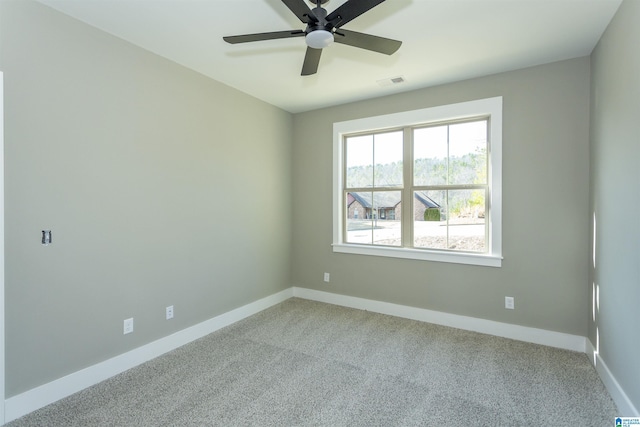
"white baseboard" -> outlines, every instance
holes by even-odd
[[[581,352],[585,352],[586,337],[516,325],[442,312],[359,298],[303,288],[293,287],[293,296],[296,297],[384,314],[472,331],[507,338]]]
[[[91,386],[195,340],[286,300],[293,296],[292,287],[215,317],[133,350],[68,375],[5,400],[5,422],[9,422],[72,394]]]
[[[589,339],[586,340],[586,351],[590,360],[595,367],[598,374],[619,410],[619,416],[624,417],[640,417],[640,413],[631,401],[609,369],[606,364]]]

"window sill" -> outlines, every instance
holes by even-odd
[[[365,255],[429,261],[452,263],[493,267],[501,267],[502,257],[497,255],[487,254],[479,254],[455,252],[445,252],[417,249],[367,246],[352,244],[335,243],[332,245],[334,253],[341,253]]]

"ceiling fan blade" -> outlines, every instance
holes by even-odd
[[[305,2],[305,0],[281,0],[303,23],[317,22],[317,19]]]
[[[318,68],[319,63],[322,51],[322,49],[316,49],[307,47],[301,74],[303,76],[311,75],[316,73]]]
[[[263,33],[247,34],[243,35],[229,36],[223,37],[223,40],[229,43],[233,44],[249,42],[268,40],[279,39],[293,37],[299,37],[305,35],[304,31],[300,30],[292,30],[288,31],[283,31]]]
[[[343,29],[339,29],[334,34],[334,42],[347,45],[389,55],[391,55],[399,49],[402,43],[401,41],[376,36]]]
[[[349,0],[343,4],[332,12],[326,17],[327,21],[332,23],[338,28],[354,19],[364,13],[386,0]]]

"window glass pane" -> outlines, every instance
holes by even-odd
[[[373,135],[367,135],[363,136],[349,137],[345,139],[346,149],[346,188],[364,188],[373,186],[373,157],[374,153],[373,148]]]
[[[445,185],[447,178],[447,158],[448,148],[447,146],[448,134],[447,126],[438,126],[434,127],[415,129],[413,134],[414,144],[413,148],[414,160],[414,185]]]
[[[446,190],[438,190],[436,191],[420,191],[414,192],[414,247],[423,248],[446,249],[447,245],[446,201]]]
[[[382,191],[373,193],[373,209],[372,213],[373,243],[378,245],[401,246],[401,238],[402,234],[401,229],[401,191]]]
[[[448,190],[448,249],[463,251],[486,252],[487,248],[486,242],[485,199],[485,190]]]
[[[485,184],[487,181],[487,120],[455,124],[449,125],[449,184]]]
[[[346,222],[347,226],[346,243],[372,244],[394,246],[401,246],[401,191],[384,191],[382,192],[350,192],[346,194],[347,215]]]
[[[373,238],[372,202],[373,197],[371,192],[353,192],[346,194],[346,208],[347,213],[346,224],[347,228],[346,233],[346,242],[350,243],[373,244]]]
[[[401,131],[378,134],[374,135],[374,159],[375,163],[374,174],[374,187],[401,187],[403,183],[403,134]]]
[[[485,189],[477,190],[453,190],[419,191],[414,192],[414,247],[421,248],[446,249],[459,251],[486,252],[487,248],[485,209]]]

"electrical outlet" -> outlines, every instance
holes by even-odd
[[[128,334],[133,332],[134,326],[134,322],[133,324],[134,318],[124,319],[124,325],[123,334]]]
[[[324,275],[324,282],[330,282],[330,273],[325,272]]]
[[[514,297],[511,297],[505,296],[505,309],[515,309],[515,302]]]
[[[166,319],[172,319],[174,316],[174,309],[173,305],[166,307]]]

